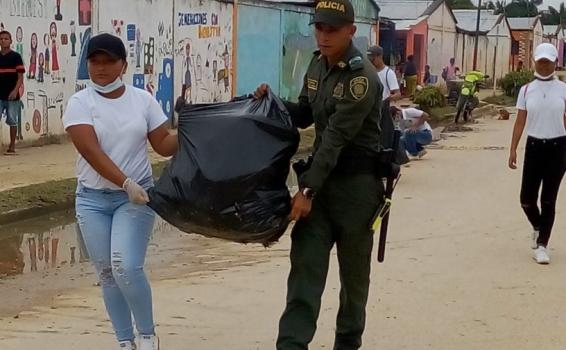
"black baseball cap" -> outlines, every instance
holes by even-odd
[[[103,33],[92,37],[89,42],[88,47],[87,54],[87,58],[89,58],[94,54],[101,51],[104,52],[117,59],[122,59],[126,60],[127,58],[126,48],[125,48],[124,44],[120,38],[111,34]]]
[[[349,0],[319,0],[316,5],[314,17],[311,24],[315,24],[319,23],[326,24],[336,27],[340,27],[345,25],[355,23],[355,15],[353,6]]]
[[[369,48],[368,47],[367,53],[366,53],[368,57],[376,57],[383,56],[383,54],[384,52],[382,47],[378,46],[373,46]]]

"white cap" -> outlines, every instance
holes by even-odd
[[[558,54],[557,50],[555,46],[549,43],[543,43],[539,45],[535,48],[534,55],[534,61],[538,61],[542,59],[546,59],[550,61],[554,62],[558,59]]]

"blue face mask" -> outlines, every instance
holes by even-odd
[[[120,75],[115,81],[104,86],[99,85],[95,83],[91,80],[90,82],[89,80],[89,85],[96,91],[103,94],[107,94],[115,91],[125,85],[124,84]]]

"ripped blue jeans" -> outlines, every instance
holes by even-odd
[[[151,289],[144,271],[144,263],[147,249],[155,219],[155,214],[149,207],[137,205],[130,203],[126,192],[114,190],[95,190],[79,185],[76,195],[76,215],[91,261],[94,265],[102,288],[105,305],[109,316],[112,322],[118,341],[134,340],[132,314],[135,321],[136,327],[140,335],[154,335],[154,326]]]

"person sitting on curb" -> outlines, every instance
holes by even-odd
[[[401,109],[397,107],[391,107],[391,115],[400,122],[401,128],[403,130],[403,134],[401,138],[401,142],[407,152],[412,156],[420,159],[428,153],[423,147],[432,143],[432,129],[428,122],[427,122],[430,118],[429,114],[416,108],[409,108]]]

